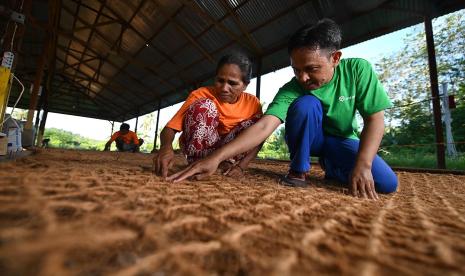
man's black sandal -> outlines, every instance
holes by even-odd
[[[279,183],[286,186],[295,187],[308,187],[309,185],[309,183],[305,180],[300,179],[296,178],[291,178],[287,177],[290,176],[287,174],[283,176],[280,179]]]

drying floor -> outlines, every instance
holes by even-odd
[[[292,188],[279,185],[276,179],[287,171],[287,163],[255,161],[243,179],[231,179],[217,174],[202,182],[188,181],[176,184],[165,182],[150,173],[152,155],[109,152],[72,151],[48,149],[12,162],[0,163],[0,275],[7,275],[203,275],[207,274],[298,275],[328,274],[377,275],[416,274],[426,275],[465,274],[465,176],[398,172],[400,184],[398,192],[390,195],[382,195],[379,201],[357,199],[346,194],[344,189],[323,179],[323,173],[318,167],[312,170],[311,178],[313,185],[308,188]],[[175,169],[183,166],[183,159],[179,156]]]

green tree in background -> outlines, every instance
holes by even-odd
[[[44,138],[50,138],[49,147],[67,148],[74,149],[97,150],[103,150],[106,141],[101,141],[87,138],[77,134],[67,131],[60,129],[53,128],[45,129]]]
[[[403,49],[381,59],[376,65],[376,69],[379,73],[380,79],[393,100],[394,107],[386,111],[388,133],[383,141],[383,145],[396,144],[423,144],[435,142],[434,124],[433,123],[427,48],[424,29],[417,26],[405,39]],[[465,40],[465,11],[464,10],[433,20],[436,58],[437,59],[439,83],[448,83],[448,94],[455,94],[457,102],[457,109],[452,111],[454,140],[459,141],[464,141],[465,137],[463,129],[464,118],[463,111],[464,106],[465,60],[464,50]],[[432,146],[423,150],[434,153],[436,147]],[[458,146],[462,151],[464,147]]]
[[[431,144],[435,142],[435,137],[432,111],[429,73],[425,32],[421,24],[413,29],[404,40],[404,46],[402,50],[387,55],[375,64],[375,70],[393,102],[394,107],[386,111],[386,132],[382,144],[392,156],[396,156],[397,161],[391,163],[398,166],[395,162],[404,160],[407,154],[413,153],[412,166],[434,167],[435,163],[435,146],[407,147],[401,148],[388,146],[411,144]],[[465,141],[465,57],[464,53],[465,37],[465,10],[454,13],[433,21],[436,56],[438,65],[439,83],[448,82],[449,94],[454,94],[457,102],[457,108],[452,110],[452,128],[455,141]],[[288,158],[287,148],[284,141],[284,128],[280,128],[271,135],[265,142],[258,157],[271,158]],[[418,156],[430,158],[423,164],[414,159]],[[462,168],[465,162],[462,158],[453,168]],[[457,150],[464,152],[465,144],[457,144]]]
[[[146,114],[143,118],[142,124],[138,130],[138,134],[137,132],[138,137],[144,139],[144,143],[141,147],[140,150],[143,152],[150,152],[153,148],[153,137],[151,132],[154,122],[155,116],[155,112],[151,112],[153,113]]]

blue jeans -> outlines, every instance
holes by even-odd
[[[290,169],[296,172],[306,172],[310,170],[310,156],[315,156],[320,157],[320,161],[324,166],[326,178],[335,179],[345,184],[349,183],[350,174],[354,167],[359,145],[359,140],[326,135],[323,132],[323,109],[321,103],[316,97],[309,95],[305,95],[300,97],[293,102],[289,108],[285,125],[286,135],[286,140],[290,153],[291,162]],[[396,191],[398,183],[397,177],[390,167],[383,159],[376,155],[372,164],[372,173],[375,184],[375,190],[380,193],[390,193]]]

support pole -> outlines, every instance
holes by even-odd
[[[38,95],[41,84],[45,66],[47,59],[49,47],[49,41],[51,36],[47,35],[46,40],[43,47],[41,56],[39,57],[38,64],[33,85],[31,96],[29,103],[29,110],[26,123],[25,128],[29,130],[32,129],[32,121],[37,104],[38,99]]]
[[[42,146],[42,142],[44,134],[46,122],[48,114],[48,104],[45,104],[43,113],[42,118],[40,122],[39,128],[36,145],[38,146]]]
[[[55,71],[53,69],[55,65],[55,59],[53,58],[50,63],[49,67],[49,71],[47,76],[47,80],[43,94],[41,96],[38,112],[39,115],[40,111],[40,108],[43,108],[43,112],[41,122],[40,120],[40,125],[36,128],[38,131],[36,137],[37,137],[35,145],[39,147],[42,146],[42,142],[44,134],[45,128],[48,112],[48,101],[52,92],[53,71]]]
[[[260,101],[260,97],[261,81],[261,74],[262,60],[263,59],[259,58],[257,64],[257,70],[256,87],[256,96]]]
[[[436,58],[435,54],[434,43],[433,31],[432,24],[432,20],[430,16],[425,16],[425,29],[427,46],[428,54],[428,62],[429,66],[430,78],[432,97],[434,120],[436,141],[437,163],[437,167],[440,169],[446,169],[445,158],[445,152],[443,132],[442,124],[441,119],[441,111],[439,94],[438,81]]]
[[[48,5],[50,17],[49,20],[49,26],[55,31],[48,35],[48,43],[45,44],[48,48],[47,53],[48,62],[46,80],[44,91],[41,95],[38,112],[43,106],[43,112],[42,119],[38,128],[38,132],[36,142],[36,146],[42,146],[42,142],[45,130],[45,128],[48,112],[48,105],[50,96],[53,91],[53,87],[52,85],[55,71],[56,63],[56,55],[57,33],[58,27],[60,20],[61,12],[61,0],[51,0]]]
[[[158,106],[157,117],[155,131],[154,144],[152,152],[155,151],[157,144],[157,140],[159,124],[161,104],[161,100],[159,100]]]
[[[113,135],[114,127],[115,122],[113,120],[111,123],[111,132],[110,137]]]
[[[47,36],[41,56],[39,58],[38,65],[33,86],[32,94],[29,103],[29,113],[28,111],[27,121],[25,125],[25,130],[27,130],[31,131],[31,136],[32,134],[32,123],[34,114],[37,104],[38,99],[38,95],[42,79],[45,65],[47,57],[48,47],[49,49],[48,44],[49,39]]]
[[[138,126],[138,122],[139,116],[136,117],[135,129],[135,133],[137,134]]]
[[[39,125],[41,121],[40,117],[41,109],[44,108],[45,95],[48,93],[47,88],[48,90],[48,85],[46,88],[42,90],[42,95],[40,95],[38,101],[36,118],[34,126],[34,129],[38,130],[39,129]],[[41,145],[41,143],[42,137],[38,137],[40,136],[38,132],[36,132],[33,138],[34,140],[35,138],[35,144],[33,141],[33,144],[40,147]],[[46,78],[48,79],[48,75]]]
[[[443,118],[445,127],[446,137],[446,150],[447,156],[454,158],[458,157],[457,156],[457,153],[452,133],[452,129],[451,124],[452,121],[450,109],[449,107],[447,83],[442,83],[442,98],[441,96],[443,107],[444,112],[444,116]]]
[[[35,121],[34,125],[35,129],[38,129],[40,121],[40,118],[41,108],[42,107],[38,108]]]

